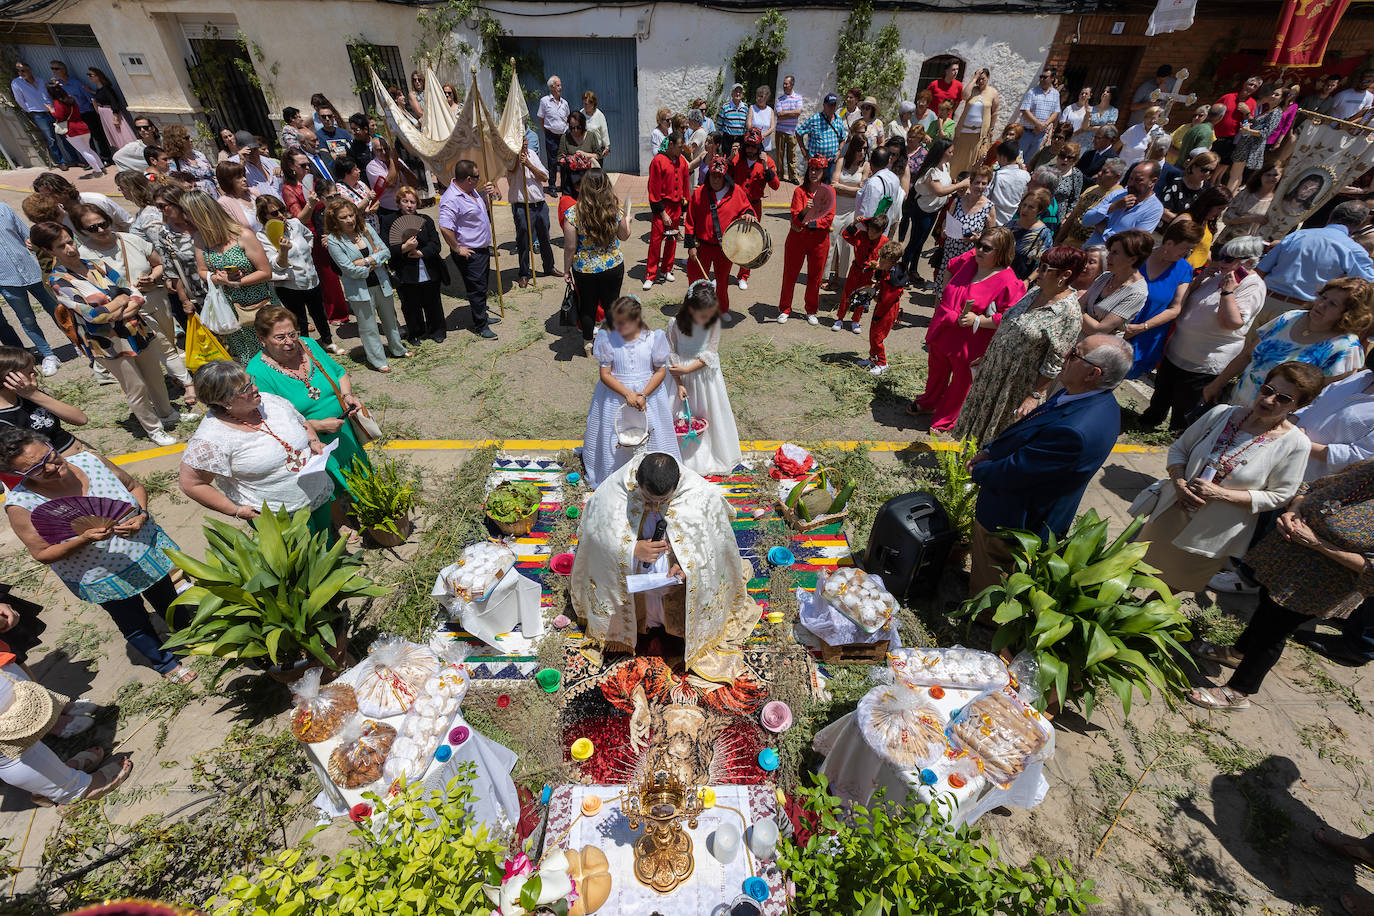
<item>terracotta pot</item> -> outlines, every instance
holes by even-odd
[[[368,540],[379,547],[390,548],[399,546],[407,540],[413,529],[412,519],[408,516],[396,522],[399,535],[383,528],[373,528],[365,529],[362,533]]]

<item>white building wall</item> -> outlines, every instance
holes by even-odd
[[[277,73],[260,72],[271,109],[290,104],[307,110],[310,93],[322,91],[347,112],[357,104],[345,42],[358,34],[375,43],[398,45],[408,66],[419,36],[413,8],[367,0],[162,0],[111,3],[107,0],[85,0],[58,13],[54,21],[87,23],[93,28],[134,111],[175,116],[188,115],[198,109],[185,73],[178,17],[232,20],[277,68]],[[487,8],[514,37],[576,36],[637,39],[637,101],[641,167],[645,172],[652,157],[648,142],[655,110],[663,104],[678,110],[709,87],[721,67],[726,87],[733,81],[728,62],[741,38],[753,31],[758,12],[730,13],[685,4],[653,3],[630,7],[587,7],[581,4],[491,3]],[[896,18],[907,63],[906,97],[912,96],[923,61],[938,54],[955,54],[967,60],[970,71],[986,65],[1002,95],[1000,122],[1009,120],[1043,62],[1058,24],[1058,16],[907,12],[876,14],[875,27]],[[794,74],[809,111],[816,110],[820,96],[836,89],[833,62],[836,39],[847,12],[839,10],[800,10],[789,14],[788,54],[780,72]],[[152,70],[151,76],[128,75],[118,64],[120,52],[141,52]],[[462,69],[442,76],[456,83],[468,81]],[[491,92],[489,73],[478,75],[484,94]],[[476,37],[469,33],[458,36],[472,44]]]

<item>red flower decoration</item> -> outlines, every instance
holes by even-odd
[[[350,807],[349,814],[350,819],[355,822],[361,822],[372,816],[373,810],[370,805],[364,803],[360,803]]]
[[[496,701],[498,708],[503,709],[507,708],[510,704],[511,701],[509,696],[505,694],[502,694],[498,696]]]

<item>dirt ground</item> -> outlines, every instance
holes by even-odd
[[[1337,667],[1292,644],[1249,711],[1226,715],[1140,702],[1125,721],[1116,703],[1101,708],[1089,726],[1072,713],[1059,717],[1050,793],[1034,811],[993,812],[979,824],[1000,842],[1005,859],[1023,863],[1038,854],[1073,861],[1079,875],[1096,880],[1104,914],[1339,914],[1342,891],[1374,903],[1374,876],[1318,847],[1310,831],[1323,823],[1360,836],[1374,829],[1370,728],[1374,697],[1363,670]],[[533,290],[507,289],[499,341],[483,342],[468,332],[467,304],[447,296],[452,334],[444,345],[425,344],[415,359],[399,361],[388,378],[354,364],[355,388],[396,438],[580,438],[595,373],[573,330],[557,325],[562,281],[542,278]],[[784,217],[772,209],[764,220],[775,241],[775,258],[752,276],[747,294],[731,290],[737,320],[723,336],[723,360],[743,439],[922,440],[925,434],[901,410],[923,382],[922,330],[930,314],[929,296],[908,305],[888,347],[894,369],[878,380],[851,365],[867,354],[867,338],[828,330],[834,297],[823,298],[824,325],[774,324]],[[233,693],[199,691],[187,701],[167,697],[155,672],[132,661],[105,614],[71,599],[53,576],[27,558],[6,526],[0,533],[0,557],[9,583],[47,608],[45,642],[32,661],[36,674],[55,689],[110,705],[95,735],[99,742],[133,754],[138,768],[129,789],[103,807],[118,824],[167,813],[198,797],[189,784],[196,763],[219,751],[236,723],[271,730],[282,721],[246,713]],[[84,436],[108,456],[144,449],[116,388],[95,386],[85,366],[69,361],[49,385],[92,415]],[[0,833],[19,872],[10,887],[27,888],[61,816],[10,790],[0,795]],[[201,511],[175,491],[175,453],[137,460],[126,466],[149,486],[155,516],[189,554],[202,553]],[[1114,455],[1084,500],[1122,524],[1130,497],[1163,471],[1163,455],[1150,451]],[[1253,608],[1253,599],[1232,598],[1194,609],[1201,633],[1225,641],[1236,634]],[[461,450],[417,449],[397,452],[418,466],[427,492],[439,489],[466,456]],[[648,227],[647,212],[637,214],[625,291],[638,294]],[[687,287],[681,269],[676,282],[645,296],[655,323],[663,324]],[[26,179],[0,174],[0,198],[16,206]],[[393,553],[371,552],[369,562],[380,568],[405,562],[413,543]],[[514,285],[514,254],[508,242],[499,253],[507,286]],[[509,211],[498,207],[498,238],[510,239]],[[326,846],[343,843],[344,828],[336,827],[316,840]],[[279,838],[293,841],[312,825],[304,819]],[[444,525],[442,518],[424,518],[421,526]],[[901,456],[875,455],[885,467]],[[180,713],[163,726],[169,707]]]

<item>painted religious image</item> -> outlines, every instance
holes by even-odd
[[[1282,194],[1280,206],[1287,215],[1300,216],[1313,210],[1324,202],[1336,181],[1336,177],[1329,168],[1322,166],[1314,166],[1291,176],[1287,187]]]

